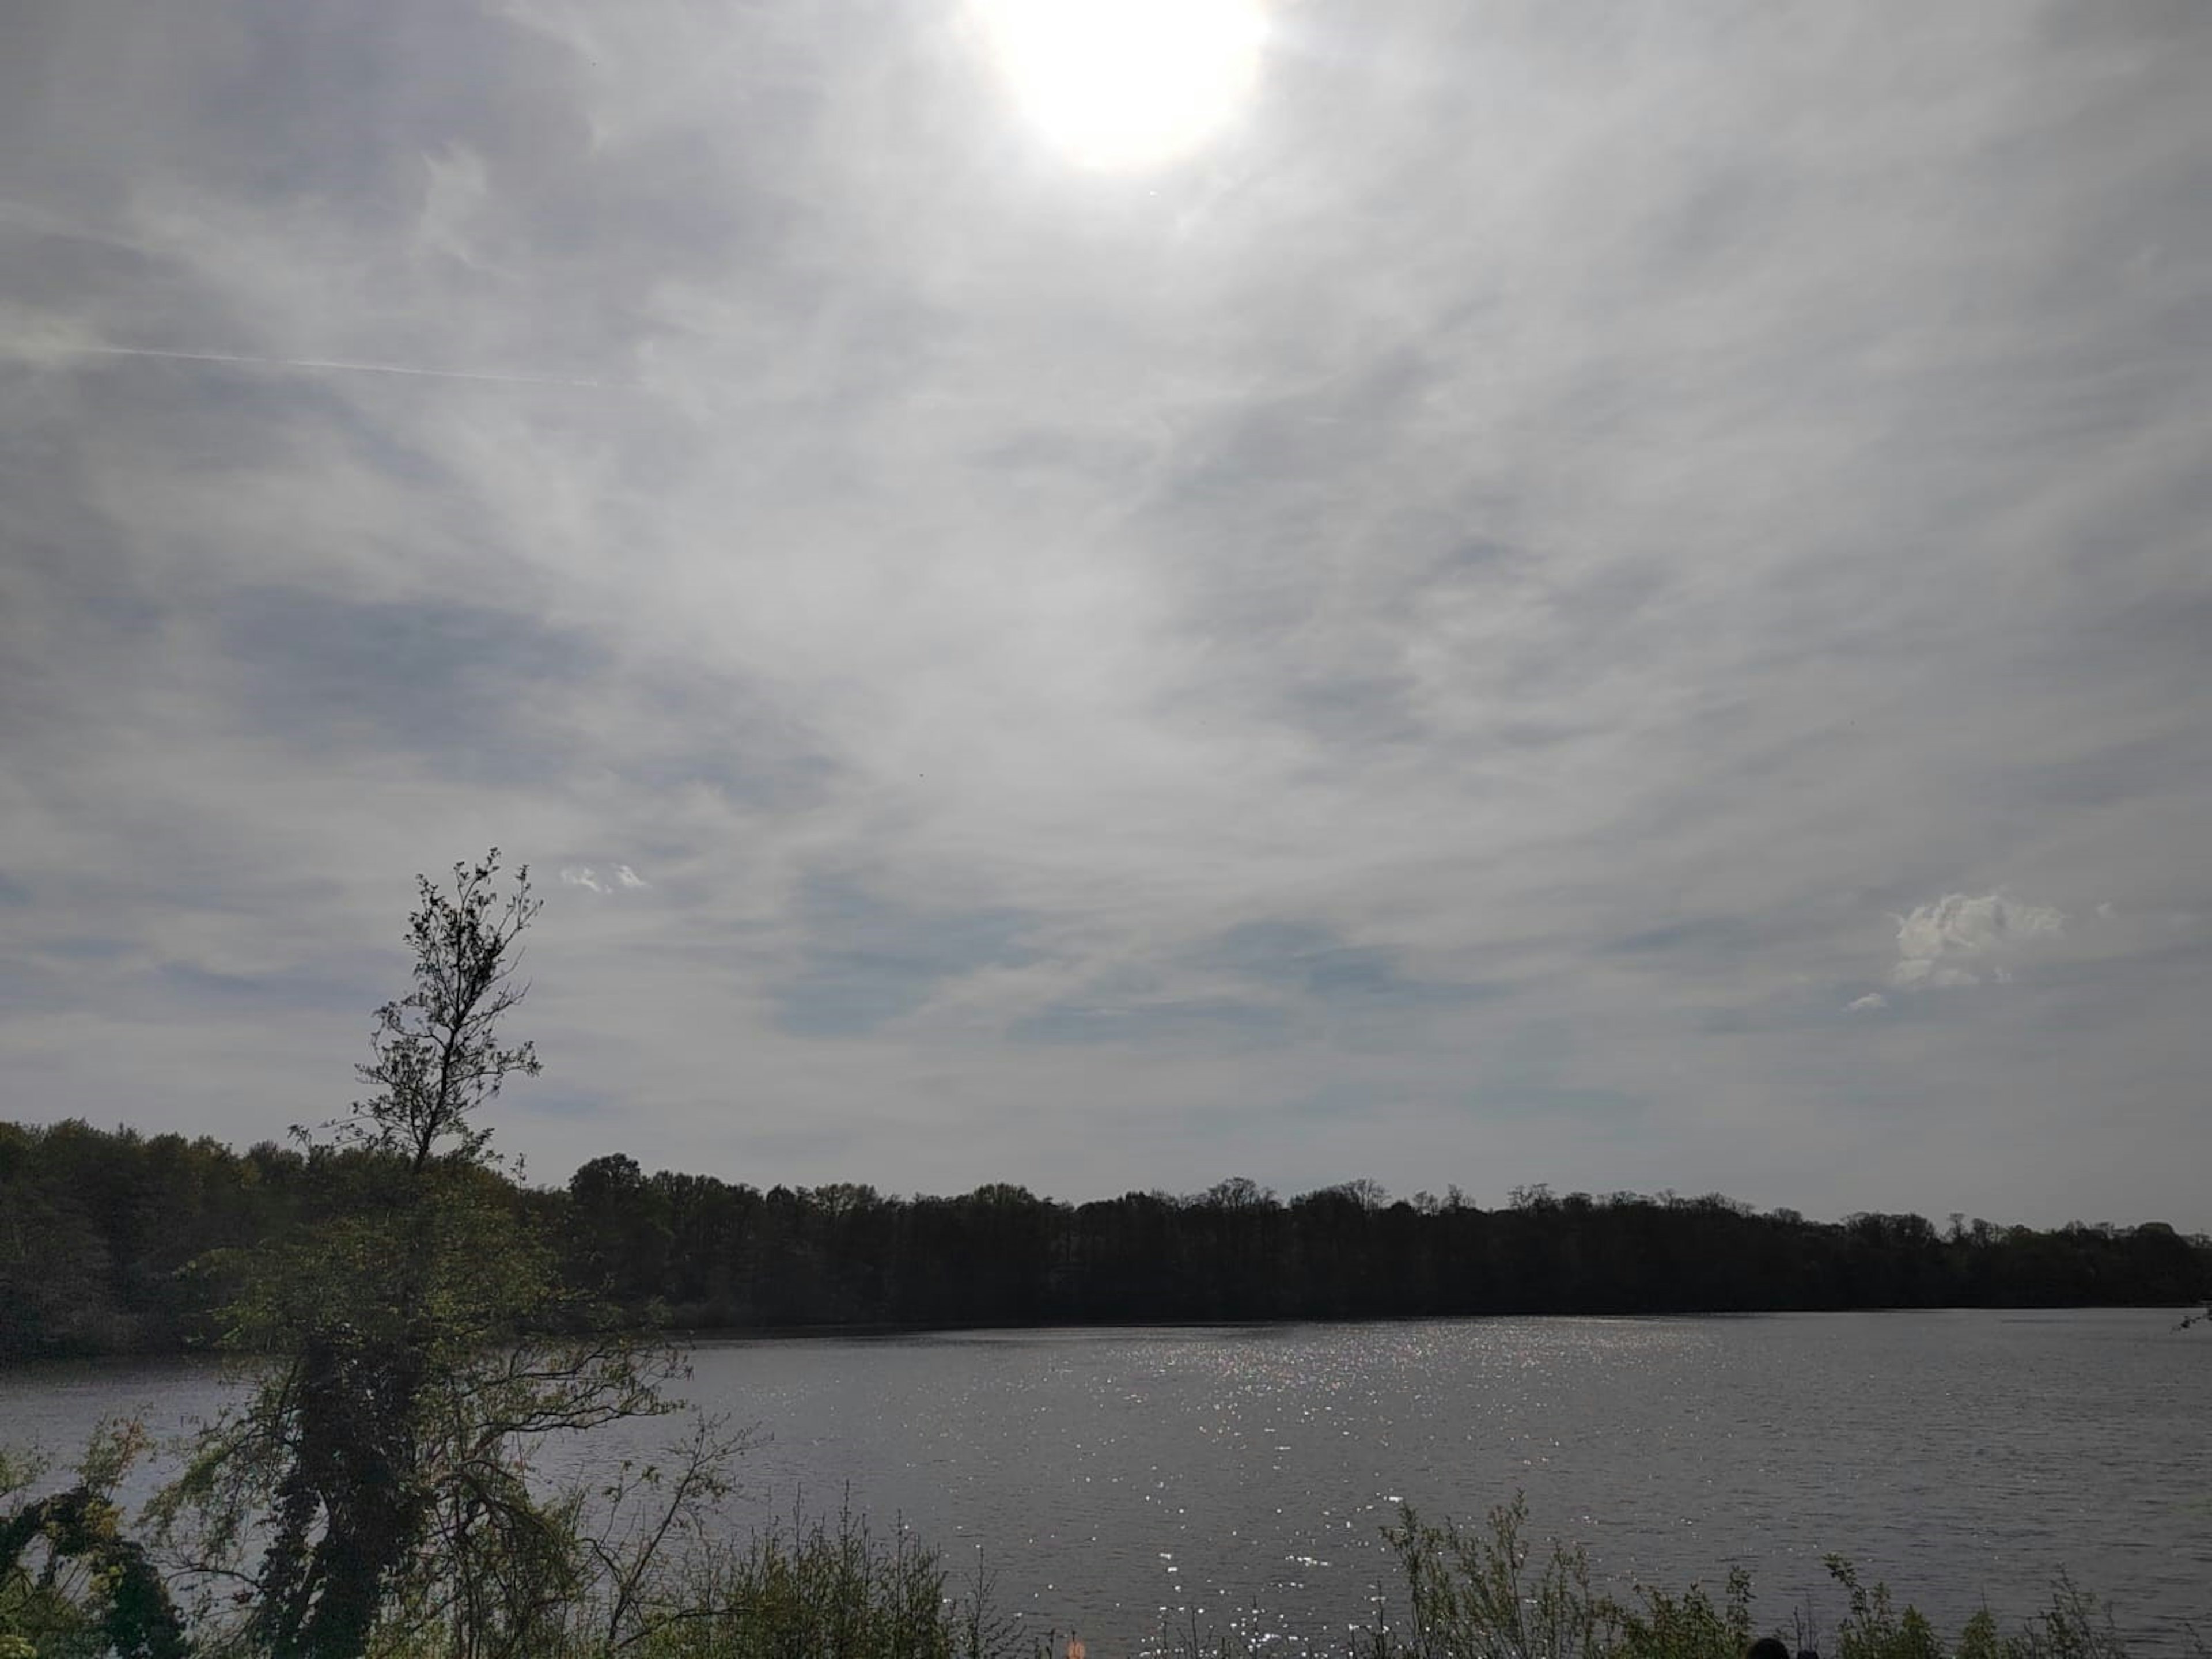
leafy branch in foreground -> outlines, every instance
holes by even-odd
[[[376,1641],[415,1632],[471,1657],[532,1651],[557,1633],[592,1575],[612,1573],[635,1588],[677,1523],[617,1545],[584,1491],[540,1478],[535,1454],[553,1440],[674,1409],[665,1390],[684,1371],[679,1355],[618,1334],[604,1308],[563,1283],[557,1250],[498,1175],[480,1113],[510,1077],[539,1069],[531,1045],[505,1042],[499,1024],[521,1001],[519,940],[540,910],[523,870],[502,895],[496,849],[480,864],[456,866],[448,889],[423,879],[407,932],[415,988],[377,1012],[374,1062],[360,1069],[376,1091],[326,1139],[300,1132],[322,1218],[217,1265],[240,1288],[224,1312],[225,1346],[264,1358],[247,1401],[201,1436],[184,1471],[150,1506],[158,1534],[178,1549],[205,1629],[220,1624],[219,1592],[244,1610],[231,1640],[280,1659],[357,1659]],[[700,1440],[678,1505],[702,1503],[714,1490],[714,1441]]]
[[[116,1655],[121,1659],[190,1659],[185,1626],[162,1577],[142,1545],[125,1535],[114,1489],[146,1448],[146,1434],[136,1423],[102,1424],[77,1467],[76,1482],[66,1490],[21,1502],[0,1516],[0,1659],[38,1659],[39,1655]],[[12,1498],[37,1482],[46,1471],[42,1462],[0,1453],[0,1499]]]

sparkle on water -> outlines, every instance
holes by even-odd
[[[964,1583],[982,1549],[1006,1609],[1032,1631],[1084,1632],[1118,1656],[1158,1651],[1159,1632],[1216,1626],[1260,1652],[1326,1655],[1378,1584],[1400,1595],[1379,1534],[1400,1503],[1477,1522],[1493,1503],[1525,1492],[1533,1536],[1582,1541],[1605,1585],[1717,1583],[1730,1564],[1753,1573],[1762,1622],[1784,1628],[1803,1608],[1831,1633],[1841,1607],[1820,1559],[1838,1550],[1952,1630],[1984,1602],[2015,1619],[2040,1604],[2059,1568],[2113,1602],[2119,1626],[2137,1659],[2186,1659],[2212,1547],[2197,1443],[2212,1347],[2173,1332],[2171,1311],[2106,1309],[2042,1313],[1970,1311],[1650,1320],[1507,1319],[1330,1326],[972,1333],[703,1343],[686,1392],[698,1406],[761,1427],[726,1516],[731,1529],[847,1502],[884,1527],[909,1523]],[[220,1372],[182,1364],[0,1370],[0,1434],[67,1454],[103,1416],[138,1415],[161,1435],[235,1397]],[[668,1427],[658,1419],[595,1437],[590,1458],[653,1457]],[[581,1473],[582,1443],[549,1451],[546,1474]]]
[[[1265,25],[1257,0],[975,0],[975,8],[994,55],[1026,117],[1073,161],[1099,168],[1140,167],[1170,161],[1200,144],[1232,117],[1255,79]]]

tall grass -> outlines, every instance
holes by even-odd
[[[1525,1504],[1519,1498],[1491,1512],[1486,1527],[1427,1522],[1409,1507],[1383,1533],[1398,1569],[1401,1599],[1381,1601],[1374,1623],[1351,1644],[1351,1659],[1742,1659],[1754,1638],[1750,1578],[1741,1568],[1729,1571],[1717,1601],[1700,1585],[1677,1593],[1641,1585],[1626,1601],[1595,1587],[1587,1555],[1579,1547],[1555,1542],[1540,1556],[1528,1547]],[[1793,1647],[1821,1643],[1832,1659],[2126,1659],[2126,1650],[2105,1604],[2062,1577],[2047,1607],[2008,1629],[1984,1607],[1949,1641],[1913,1606],[1897,1607],[1885,1584],[1865,1585],[1849,1562],[1832,1555],[1826,1564],[1844,1596],[1845,1613],[1830,1638],[1796,1620]]]
[[[695,1551],[670,1573],[618,1606],[611,1584],[577,1595],[553,1624],[538,1626],[514,1650],[534,1659],[1043,1659],[1048,1644],[1021,1640],[1013,1620],[993,1610],[991,1581],[980,1567],[972,1583],[955,1589],[941,1557],[902,1527],[880,1536],[864,1518],[846,1509],[831,1517],[794,1516],[766,1527],[742,1543]],[[386,1633],[370,1659],[488,1659],[477,1632],[450,1624]]]
[[[757,1534],[746,1547],[697,1563],[691,1572],[687,1602],[660,1619],[634,1649],[651,1659],[1012,1659],[1029,1650],[1017,1637],[1014,1622],[992,1609],[990,1581],[982,1572],[963,1592],[952,1589],[942,1558],[901,1527],[885,1540],[848,1510],[831,1520],[795,1518]]]
[[[599,1581],[578,1591],[526,1631],[470,1628],[456,1616],[387,1625],[369,1659],[1064,1659],[1055,1643],[995,1609],[988,1574],[956,1587],[942,1558],[902,1526],[881,1534],[848,1508],[826,1517],[796,1514],[750,1536],[690,1550],[647,1583]],[[1743,1659],[1755,1635],[1750,1579],[1740,1569],[1729,1574],[1717,1595],[1698,1585],[1677,1592],[1641,1586],[1624,1599],[1600,1588],[1579,1546],[1529,1547],[1525,1507],[1517,1498],[1477,1524],[1429,1522],[1407,1507],[1383,1533],[1396,1571],[1365,1628],[1307,1650],[1335,1659]],[[1832,1632],[1795,1625],[1790,1646],[1818,1645],[1827,1659],[2128,1659],[2124,1644],[2103,1603],[2062,1577],[2045,1607],[2009,1626],[1984,1608],[1948,1638],[1915,1608],[1831,1557],[1844,1612]],[[62,1587],[21,1559],[0,1571],[0,1656],[7,1659],[100,1659],[95,1604],[51,1595]],[[1096,1659],[1251,1659],[1243,1638],[1192,1625],[1180,1631],[1093,1632]],[[222,1632],[204,1626],[191,1644],[194,1659],[241,1652]]]

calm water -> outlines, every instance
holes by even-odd
[[[1953,1624],[1986,1600],[2001,1612],[2027,1612],[2060,1568],[2117,1603],[2120,1625],[2148,1652],[2180,1651],[2185,1620],[2212,1633],[2212,1467],[2203,1434],[2212,1393],[2212,1332],[2174,1333],[2172,1314],[2103,1310],[2051,1314],[1955,1312],[1696,1319],[1478,1321],[1364,1325],[937,1334],[867,1340],[710,1342],[697,1350],[692,1399],[759,1425],[765,1442],[745,1460],[740,1518],[851,1501],[882,1522],[901,1515],[963,1565],[983,1545],[1004,1604],[1042,1626],[1085,1634],[1097,1654],[1125,1651],[1189,1609],[1261,1637],[1295,1639],[1364,1618],[1382,1560],[1376,1532],[1401,1498],[1435,1515],[1474,1516],[1519,1489],[1538,1533],[1580,1539],[1608,1579],[1675,1585],[1750,1567],[1763,1619],[1783,1626],[1808,1601],[1824,1634],[1838,1610],[1820,1560],[1838,1551]],[[173,1367],[0,1373],[0,1438],[70,1443],[101,1413],[143,1409],[164,1425],[212,1407],[223,1391],[211,1374]]]

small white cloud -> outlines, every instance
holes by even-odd
[[[1958,964],[1961,959],[1981,958],[2039,938],[2062,934],[2064,917],[2054,908],[2017,902],[1997,892],[1977,897],[1954,893],[1897,918],[1899,960],[1891,970],[1892,984],[1900,988],[1942,988],[1979,984],[1981,975]],[[2000,968],[1996,974],[2001,983],[2009,981],[2009,972]]]
[[[2099,917],[2108,920],[2114,915],[2114,906],[2109,902],[2100,902],[2095,908],[2096,914]]]
[[[583,888],[602,896],[611,896],[618,890],[635,890],[647,888],[652,884],[627,864],[619,864],[604,875],[593,866],[568,866],[561,869],[559,875],[563,884]]]
[[[1869,993],[1846,1005],[1847,1012],[1874,1012],[1886,1009],[1889,1006],[1888,999],[1878,993]]]
[[[1901,961],[1892,969],[1891,983],[1899,988],[1951,988],[1977,985],[1980,982],[1978,975],[1965,969],[1921,958]]]

